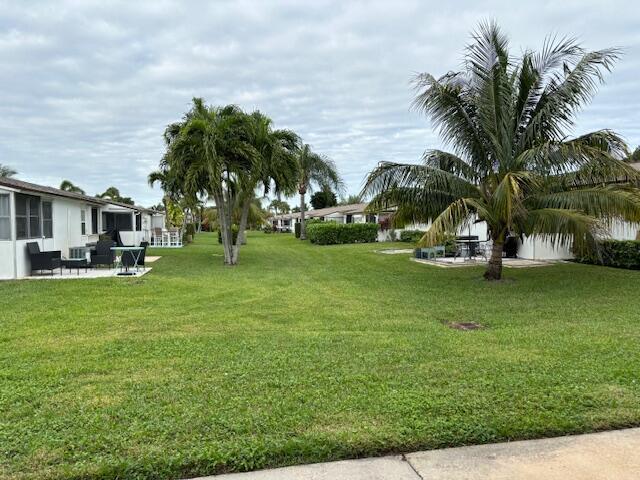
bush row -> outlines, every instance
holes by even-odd
[[[413,243],[417,243],[422,237],[425,233],[424,231],[416,230],[401,230],[399,240],[402,242]]]
[[[599,250],[597,251],[581,255],[576,254],[576,261],[583,263],[596,264],[619,268],[632,269],[640,269],[640,241],[630,241],[606,240],[599,242]]]
[[[300,238],[301,232],[301,223],[297,221],[294,225],[294,230],[295,238]],[[321,220],[317,218],[308,218],[304,220],[307,227],[310,225],[317,223],[323,223],[323,220]]]
[[[324,222],[322,223],[312,223],[306,225],[307,236],[311,243],[322,245],[338,244],[359,243],[375,242],[377,238],[378,226],[376,223],[359,223],[341,224],[333,222]]]

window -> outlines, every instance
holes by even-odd
[[[130,213],[125,213],[103,212],[102,217],[103,222],[102,226],[104,231],[112,231],[115,229],[122,231],[132,231],[132,217]]]
[[[135,221],[136,225],[135,226],[136,231],[142,231],[142,218],[141,214],[136,214]]]
[[[347,214],[346,217],[346,223],[353,223],[353,215],[351,214]]]
[[[53,230],[52,207],[52,203],[49,201],[43,201],[42,204],[42,212],[43,234],[44,238],[53,238]]]
[[[372,214],[367,214],[366,218],[366,222],[369,223],[376,223],[376,215]]]
[[[80,212],[81,228],[81,235],[86,235],[86,213],[85,209],[82,209]]]
[[[7,194],[0,194],[0,240],[11,240],[11,228],[10,205],[10,196]]]
[[[92,234],[98,234],[98,209],[94,207],[95,208],[91,208],[91,222],[92,226],[91,230]]]
[[[18,239],[37,238],[41,236],[40,231],[41,221],[40,198],[35,196],[20,194],[16,194],[15,198],[16,204],[16,235]]]

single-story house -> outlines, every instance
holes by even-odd
[[[315,210],[305,211],[305,218],[319,218],[325,221],[334,221],[340,223],[352,223],[379,222],[379,216],[365,212],[368,203],[338,206]],[[525,259],[547,260],[568,259],[573,257],[570,247],[566,246],[553,245],[551,241],[540,238],[525,238],[523,241],[518,240],[518,257]],[[620,240],[636,240],[640,233],[638,226],[622,222],[617,222],[610,227],[609,238]],[[270,217],[273,228],[279,231],[293,231],[295,223],[300,223],[300,213],[289,213]],[[482,221],[471,225],[458,232],[458,235],[471,236],[477,236],[479,241],[485,241],[489,240],[487,225]],[[414,224],[405,226],[405,230],[427,230],[430,224]],[[390,240],[391,230],[379,232],[378,241],[385,241]],[[400,232],[404,229],[394,229],[393,233],[399,238]],[[640,170],[640,164],[634,164],[634,167]]]
[[[98,241],[100,234],[117,229],[124,245],[137,245],[142,241],[150,241],[152,228],[164,226],[164,214],[141,207],[93,197],[26,182],[12,178],[0,177],[0,279],[13,279],[28,276],[32,273],[26,246],[28,242],[37,241],[41,251],[59,250],[65,258],[69,253],[69,248],[81,246]]]
[[[378,221],[378,215],[370,214],[365,212],[368,203],[353,204],[337,206],[305,211],[305,219],[317,218],[326,221],[333,221],[339,223],[361,223],[372,222],[374,223]],[[300,222],[300,212],[291,213],[272,216],[270,220],[274,228],[279,231],[292,231],[295,224]]]

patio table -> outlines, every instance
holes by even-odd
[[[111,250],[116,252],[120,251],[122,258],[122,253],[127,252],[131,252],[134,260],[134,266],[137,272],[138,268],[138,263],[141,255],[145,247],[137,246],[116,246],[111,248]],[[130,272],[127,265],[125,268],[125,272],[121,272],[116,275],[135,275],[135,272]],[[120,259],[119,263],[122,267],[122,260]]]
[[[70,271],[74,268],[77,270],[77,276],[79,276],[79,272],[81,268],[85,269],[86,274],[88,270],[88,263],[86,258],[70,258],[68,259],[63,259],[61,262],[62,266],[66,268]],[[61,271],[62,273],[62,268]]]
[[[465,256],[463,257],[464,261],[468,260],[471,261],[475,253],[476,249],[479,244],[489,242],[486,240],[455,240],[455,244],[460,244],[467,245],[467,251]]]

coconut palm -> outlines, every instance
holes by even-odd
[[[5,178],[11,177],[17,174],[17,171],[7,165],[0,164],[0,177],[7,177]]]
[[[305,196],[313,187],[342,189],[342,182],[334,162],[325,156],[312,152],[308,144],[304,144],[300,149],[298,156],[298,176],[299,174],[297,189],[300,196],[300,239],[305,241],[306,237],[305,214],[306,207],[305,200]]]
[[[119,189],[113,186],[106,188],[105,192],[96,195],[97,198],[108,199],[113,201],[130,205],[132,205],[135,203],[131,197],[123,197],[120,193]]]
[[[593,97],[599,85],[620,54],[616,49],[586,51],[573,40],[546,39],[541,52],[526,51],[518,58],[509,56],[507,39],[494,23],[479,27],[466,51],[464,69],[436,78],[428,74],[418,75],[415,80],[417,92],[413,105],[426,114],[437,127],[444,142],[452,148],[452,153],[439,150],[426,150],[421,165],[384,162],[370,173],[362,193],[374,196],[369,209],[397,208],[396,219],[433,222],[421,240],[421,245],[434,245],[473,222],[485,221],[494,246],[484,278],[501,279],[503,242],[508,235],[548,239],[555,245],[572,245],[575,250],[594,248],[605,226],[613,220],[640,221],[640,196],[630,183],[638,181],[638,172],[621,160],[628,156],[625,142],[612,131],[602,130],[572,138],[567,137],[579,109]]]
[[[63,180],[60,185],[59,188],[61,190],[68,191],[66,192],[76,193],[84,195],[85,191],[68,180]]]

